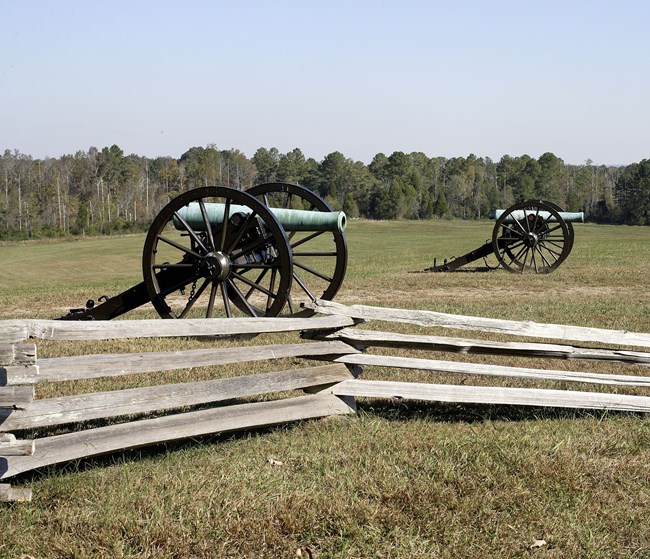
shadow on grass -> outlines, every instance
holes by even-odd
[[[609,416],[643,416],[630,412],[623,412],[581,409],[543,407],[539,406],[523,406],[488,404],[442,403],[420,402],[411,400],[357,399],[357,407],[359,412],[380,417],[387,420],[398,421],[425,420],[433,422],[456,423],[475,423],[493,421],[533,421],[550,420],[599,419]]]
[[[492,267],[488,266],[484,266],[480,267],[461,267],[454,270],[446,270],[434,271],[430,269],[418,270],[410,271],[407,273],[416,273],[414,274],[423,273],[482,273],[493,272],[499,269],[499,266]]]
[[[396,422],[427,421],[434,423],[478,423],[495,421],[510,422],[571,420],[592,419],[601,420],[608,417],[644,417],[640,413],[576,409],[505,405],[440,403],[361,398],[356,401],[358,414]],[[61,464],[50,465],[9,478],[10,483],[27,484],[54,475],[63,475],[148,460],[156,461],[170,454],[207,445],[216,445],[280,431],[291,431],[304,422],[295,422],[274,426],[200,436],[66,462]],[[23,436],[32,439],[100,427],[111,424],[111,420],[96,420],[64,427],[28,431]],[[6,459],[0,459],[0,475],[7,470]],[[236,400],[229,403],[241,403]]]

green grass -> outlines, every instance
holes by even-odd
[[[207,438],[54,467],[11,480],[34,490],[33,502],[0,506],[0,557],[284,557],[311,556],[315,558],[508,557],[649,557],[650,549],[650,420],[642,416],[494,406],[441,405],[364,399],[356,416],[318,421],[258,432]],[[337,301],[650,332],[650,228],[578,225],[573,253],[554,274],[514,276],[505,272],[433,274],[414,273],[443,258],[458,255],[483,243],[492,234],[490,222],[407,222],[393,223],[354,221],[348,227],[349,269]],[[0,318],[53,318],[104,293],[111,295],[141,281],[140,260],[144,234],[121,237],[60,242],[8,244],[0,246]],[[255,372],[296,365],[282,362],[145,375],[128,378],[38,386],[38,397]],[[196,339],[102,342],[39,343],[39,357],[79,353],[191,348],[207,343]],[[441,358],[575,370],[647,374],[647,369],[624,365],[440,354]],[[494,384],[494,380],[367,368],[364,377],[473,384]],[[429,329],[430,333],[477,337],[481,334]],[[410,325],[390,325],[396,332],[422,331]],[[529,548],[537,538],[548,542],[542,548]],[[265,336],[244,343],[263,343],[276,337]],[[133,316],[153,316],[147,309]],[[279,340],[295,340],[295,335],[284,335]]]

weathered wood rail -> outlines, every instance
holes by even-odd
[[[44,466],[121,450],[203,435],[263,427],[354,411],[347,399],[318,391],[334,383],[353,378],[345,364],[330,363],[235,377],[41,399],[34,399],[35,384],[46,382],[57,382],[129,375],[140,373],[288,358],[329,359],[355,350],[340,340],[223,348],[218,346],[221,337],[314,329],[327,331],[353,325],[355,321],[347,317],[324,316],[311,319],[225,319],[169,321],[116,321],[76,322],[33,320],[0,322],[0,480]],[[195,350],[75,356],[36,360],[36,344],[24,342],[29,338],[52,340],[99,340],[172,336],[203,337],[214,340],[216,347]],[[38,438],[32,441],[19,440],[10,432],[119,417],[133,419],[111,425]],[[0,501],[31,499],[31,491],[2,483],[0,487]],[[303,395],[294,395],[277,400],[240,403],[236,400],[289,391],[302,391]],[[213,408],[185,411],[190,406],[222,404]],[[144,414],[175,412],[154,418],[142,418]]]
[[[518,336],[600,343],[650,348],[650,334],[579,326],[535,323],[531,321],[518,321],[466,316],[422,310],[414,310],[376,307],[363,305],[346,306],[332,301],[319,300],[304,306],[325,314],[339,316],[354,317],[358,319],[408,323],[423,326],[434,326],[451,329],[472,330]]]
[[[317,301],[311,306],[321,314],[313,318],[224,319],[69,322],[36,320],[0,321],[0,481],[43,466],[184,438],[275,425],[293,421],[353,412],[356,397],[413,399],[423,401],[542,406],[637,412],[650,412],[650,396],[637,394],[650,388],[650,353],[630,348],[650,348],[650,334],[559,325],[547,325],[355,305],[348,307],[327,301]],[[292,358],[292,368],[240,376],[143,387],[43,399],[33,396],[39,383],[70,381],[279,359]],[[171,336],[208,338],[210,348],[178,351],[87,355],[38,359],[35,340],[98,340]],[[432,359],[409,355],[407,350],[562,359],[577,364],[585,360],[626,363],[633,374],[598,373]],[[358,327],[358,323],[370,320],[502,333],[567,341],[595,342],[620,347],[592,348],[572,345],[514,341],[502,342],[371,330]],[[383,367],[456,374],[460,381],[456,384],[385,381],[358,378],[363,367]],[[600,387],[594,391],[463,385],[464,379],[472,375],[534,381],[555,381]],[[300,332],[302,339],[295,343],[219,347],[221,337],[275,332]],[[22,441],[31,429],[71,425],[71,432]],[[31,491],[1,483],[0,500],[30,499]],[[85,421],[110,418],[107,426],[83,429]],[[401,356],[371,353],[373,347],[400,349]],[[616,394],[603,391],[606,385],[617,386]],[[619,391],[632,386],[637,393],[628,395]],[[258,402],[241,400],[271,394]]]
[[[3,343],[0,337],[0,421],[5,417],[33,401],[34,397],[34,386],[7,386],[7,375],[19,370],[28,370],[35,371],[36,347],[34,343]],[[12,433],[0,433],[0,469],[2,462],[14,457],[29,456],[34,453],[34,441],[19,440]],[[20,501],[31,500],[31,490],[27,488],[16,488],[7,483],[0,483],[0,501]]]

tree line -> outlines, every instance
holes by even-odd
[[[259,148],[250,159],[237,149],[221,150],[213,145],[191,148],[178,158],[127,155],[116,145],[99,150],[95,148],[56,158],[35,159],[16,150],[5,150],[0,159],[0,239],[31,238],[45,236],[106,234],[146,229],[160,209],[172,198],[189,189],[209,185],[224,185],[243,190],[262,182],[286,182],[300,184],[318,193],[334,208],[344,210],[350,218],[387,219],[483,218],[495,208],[505,208],[517,202],[532,199],[550,200],[569,211],[584,211],[587,221],[650,225],[650,158],[627,166],[594,165],[590,159],[581,165],[569,165],[549,151],[538,157],[504,155],[497,163],[488,157],[430,157],[420,152],[406,153],[397,151],[388,156],[379,152],[369,164],[353,160],[338,152],[329,153],[321,162],[305,157],[299,148],[283,154],[276,148]]]

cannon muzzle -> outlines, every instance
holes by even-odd
[[[278,208],[269,208],[282,226],[285,231],[326,231],[343,233],[346,227],[347,221],[345,213],[341,211],[335,212],[325,212]],[[200,231],[205,229],[205,224],[199,203],[191,203],[185,207],[179,209],[178,213],[182,219],[195,230]],[[222,223],[224,218],[225,204],[207,203],[205,207],[210,224],[215,225]],[[229,216],[236,214],[250,214],[251,208],[233,204],[229,210]],[[174,217],[174,225],[181,230],[180,223]]]
[[[504,221],[504,223],[511,223],[515,221],[520,221],[529,216],[537,216],[546,221],[553,222],[557,221],[554,215],[547,211],[523,210],[514,210]],[[584,223],[584,212],[558,212],[559,216],[566,222],[571,223]],[[496,220],[507,210],[497,209],[489,216]]]

